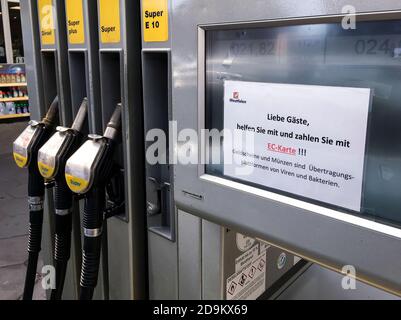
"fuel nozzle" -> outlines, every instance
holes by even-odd
[[[28,199],[30,219],[28,251],[29,255],[23,298],[25,300],[31,300],[32,298],[36,275],[38,256],[41,249],[41,242],[43,218],[44,178],[40,175],[37,162],[38,151],[51,135],[53,129],[56,125],[58,120],[58,98],[56,97],[49,108],[47,113],[41,122],[31,121],[18,138],[13,142],[13,153],[16,164],[22,168],[28,167]]]
[[[80,285],[81,289],[80,300],[87,300],[92,299],[94,289],[97,283],[99,269],[102,231],[106,201],[106,185],[111,177],[113,162],[114,149],[121,131],[121,104],[118,104],[106,128],[103,136],[97,135],[89,135],[87,141],[71,156],[67,162],[65,170],[65,177],[68,185],[73,192],[84,195],[85,199],[83,218],[84,239]]]
[[[81,142],[82,135],[81,131],[85,123],[88,106],[88,100],[84,98],[79,109],[71,128],[59,126],[51,137],[38,152],[38,167],[41,175],[47,181],[51,181],[54,186],[54,205],[55,209],[54,222],[55,227],[54,242],[54,263],[56,271],[56,288],[52,290],[50,298],[53,300],[61,300],[67,268],[68,262],[70,258],[71,244],[72,220],[73,195],[66,183],[64,176],[65,167],[67,159],[77,150]],[[49,120],[54,115],[50,115]]]
[[[46,126],[51,128],[56,126],[58,122],[59,109],[58,107],[59,103],[57,95],[51,104],[47,112],[45,117],[42,119],[42,123]]]
[[[122,107],[121,104],[118,104],[108,124],[104,133],[104,137],[109,139],[112,140],[117,140],[117,138],[120,132],[122,118],[121,120]]]

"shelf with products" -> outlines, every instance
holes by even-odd
[[[30,112],[29,107],[29,103],[27,99],[27,97],[25,101],[17,101],[1,102],[0,100],[0,119],[12,119],[17,118],[28,117]]]
[[[0,83],[0,87],[4,87],[2,88],[9,87],[26,87],[27,85],[27,83],[26,82],[22,83],[22,82],[20,83]]]
[[[20,97],[4,98],[0,98],[0,102],[13,102],[28,101],[29,99],[29,97],[25,96],[27,97]]]
[[[7,119],[11,121],[26,118],[30,116],[29,103],[29,97],[27,89],[27,83],[25,73],[25,65],[21,64],[0,64],[0,120],[4,120]]]

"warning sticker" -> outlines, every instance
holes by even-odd
[[[39,19],[42,45],[55,45],[55,35],[54,10],[52,0],[38,0]]]
[[[85,41],[84,25],[83,8],[82,0],[67,0],[66,3],[67,26],[68,32],[68,39],[70,44],[83,44]]]
[[[143,0],[143,24],[144,42],[163,42],[168,40],[168,33],[169,29],[168,20],[168,5],[167,0]]]
[[[100,19],[99,24],[100,39],[102,43],[119,43],[121,39],[120,30],[120,5],[119,0],[99,0],[99,11]]]
[[[266,287],[265,283],[266,281],[266,250],[263,253],[257,256],[255,260],[243,269],[238,271],[226,280],[226,300],[255,300],[265,291]],[[256,247],[258,251],[258,246],[256,246],[249,251],[252,251]]]

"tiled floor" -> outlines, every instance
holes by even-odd
[[[18,168],[14,163],[12,157],[12,142],[27,124],[23,122],[16,123],[0,123],[0,300],[8,299],[11,300],[16,300],[22,297],[25,276],[27,253],[26,249],[27,245],[28,217],[26,196],[27,188],[27,171]],[[40,284],[40,275],[37,276],[38,282],[35,289],[34,299],[45,299],[45,294]]]

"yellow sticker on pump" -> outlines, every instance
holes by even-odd
[[[120,5],[119,0],[99,0],[99,16],[100,14],[99,25],[100,39],[102,43],[118,43],[121,41],[120,28]]]
[[[169,25],[168,14],[168,4],[167,0],[143,0],[142,14],[143,26],[144,42],[163,42],[168,40]]]
[[[49,179],[53,177],[55,169],[55,168],[45,164],[41,162],[38,162],[38,165],[40,173],[45,179]]]
[[[19,154],[14,152],[13,155],[15,161],[18,167],[23,168],[25,168],[27,166],[28,162],[28,158],[23,156]]]
[[[39,20],[42,45],[55,45],[55,28],[54,13],[53,0],[38,0]]]
[[[85,42],[84,20],[83,11],[83,7],[82,0],[66,0],[66,9],[67,23],[68,39],[70,44],[84,44]]]
[[[84,193],[86,192],[89,185],[89,181],[87,181],[81,178],[75,177],[71,175],[67,174],[65,174],[65,176],[67,184],[71,191],[72,191],[75,193]]]

